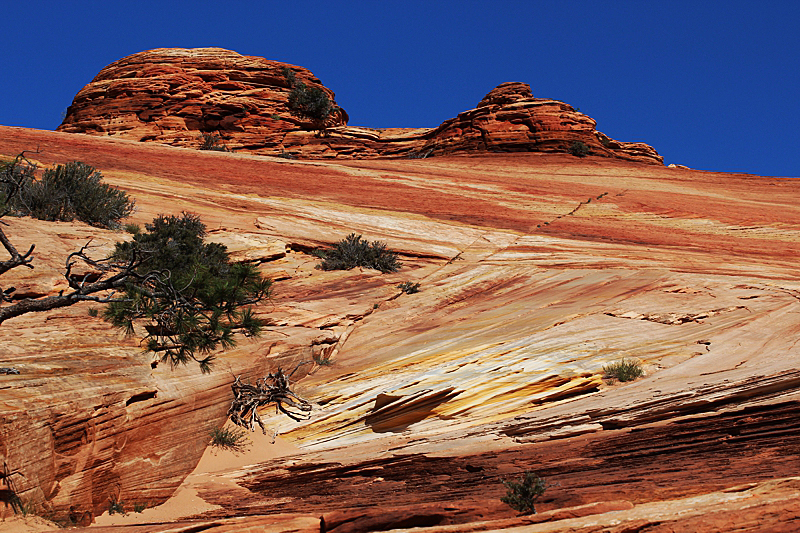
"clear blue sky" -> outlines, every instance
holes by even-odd
[[[75,94],[104,66],[129,54],[153,48],[217,46],[307,67],[337,94],[337,102],[349,112],[351,124],[374,127],[431,127],[473,106],[493,87],[508,80],[530,83],[534,96],[564,100],[597,120],[599,130],[621,141],[643,141],[654,146],[668,163],[683,164],[698,169],[800,177],[800,1],[577,1],[341,1],[148,1],[44,1],[4,2],[0,35],[0,124],[54,130]]]

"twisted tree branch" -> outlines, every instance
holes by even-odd
[[[258,414],[257,408],[274,403],[277,409],[296,421],[309,419],[312,408],[311,404],[291,391],[289,377],[294,373],[287,375],[279,368],[275,373],[271,373],[253,385],[240,383],[240,375],[236,377],[231,387],[234,395],[234,399],[228,412],[232,422],[251,431],[255,431],[255,423],[259,426],[265,435],[266,429]]]

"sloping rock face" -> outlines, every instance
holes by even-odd
[[[372,129],[347,126],[348,114],[341,108],[329,118],[325,135],[313,132],[314,125],[291,114],[287,104],[290,89],[283,73],[287,67],[306,85],[322,89],[333,99],[334,94],[306,69],[218,48],[160,49],[138,53],[120,60],[103,69],[75,98],[58,131],[117,136],[131,140],[160,142],[180,146],[197,147],[202,132],[219,134],[229,149],[262,154],[309,158],[425,157],[453,153],[508,152],[568,152],[575,141],[586,143],[593,155],[660,164],[664,161],[653,148],[645,144],[617,142],[597,131],[595,121],[567,104],[554,100],[534,98],[527,84],[515,82],[501,84],[484,97],[475,109],[469,110],[433,129]]]
[[[530,531],[797,531],[800,515],[796,464],[800,461],[800,374],[797,369],[800,295],[796,257],[800,252],[800,189],[795,181],[675,169],[608,159],[585,162],[565,154],[519,153],[419,160],[307,162],[188,150],[88,136],[0,127],[0,154],[8,157],[34,145],[43,164],[80,159],[100,167],[109,182],[130,192],[139,207],[131,222],[142,224],[160,213],[194,211],[208,225],[210,238],[227,245],[238,260],[254,262],[276,281],[274,298],[256,310],[269,323],[260,339],[241,339],[237,348],[220,355],[216,372],[204,376],[195,368],[151,368],[137,343],[87,313],[89,304],[14,319],[0,327],[0,367],[16,367],[20,374],[0,375],[0,458],[22,474],[14,480],[21,497],[57,517],[85,519],[104,512],[113,496],[129,506],[159,504],[178,488],[202,455],[211,429],[224,423],[233,373],[250,379],[313,359],[330,363],[304,366],[294,389],[315,404],[311,420],[297,423],[264,408],[264,423],[300,450],[289,455],[213,473],[196,492],[213,509],[182,524],[128,526],[124,531],[240,531],[244,529],[357,532],[417,527],[439,532],[495,530],[524,526]],[[5,217],[4,230],[21,249],[36,243],[36,269],[8,272],[2,279],[30,296],[60,290],[65,255],[91,239],[100,254],[124,235],[84,226]],[[404,268],[387,276],[368,269],[323,273],[309,250],[335,242],[353,231],[385,242],[400,253]],[[541,516],[521,518],[501,502],[503,483],[530,469],[553,483],[536,506]],[[602,367],[623,357],[641,360],[646,376],[631,383],[608,382]],[[398,283],[420,282],[419,294],[403,294]]]

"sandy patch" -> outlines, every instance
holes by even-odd
[[[36,533],[55,530],[59,528],[58,525],[38,516],[12,516],[3,519],[0,523],[0,533]]]
[[[93,526],[107,526],[170,522],[220,508],[220,506],[210,504],[197,495],[201,485],[205,491],[216,486],[229,489],[236,486],[235,481],[212,474],[239,469],[244,466],[299,452],[299,448],[280,438],[276,438],[273,444],[271,436],[255,432],[248,435],[249,444],[243,453],[237,453],[208,446],[196,468],[187,477],[170,499],[157,507],[145,509],[142,513],[129,512],[125,515],[110,515],[106,512],[96,517]],[[13,529],[5,530],[0,527],[0,533],[17,531]],[[45,531],[41,529],[35,529],[19,531]],[[229,422],[226,427],[235,427]]]

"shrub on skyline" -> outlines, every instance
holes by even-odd
[[[296,76],[290,69],[284,67],[283,74],[291,90],[289,94],[287,105],[291,113],[297,116],[311,120],[315,127],[321,132],[325,130],[325,122],[329,116],[337,107],[329,98],[326,92],[317,87],[309,88],[305,83],[297,81]]]

